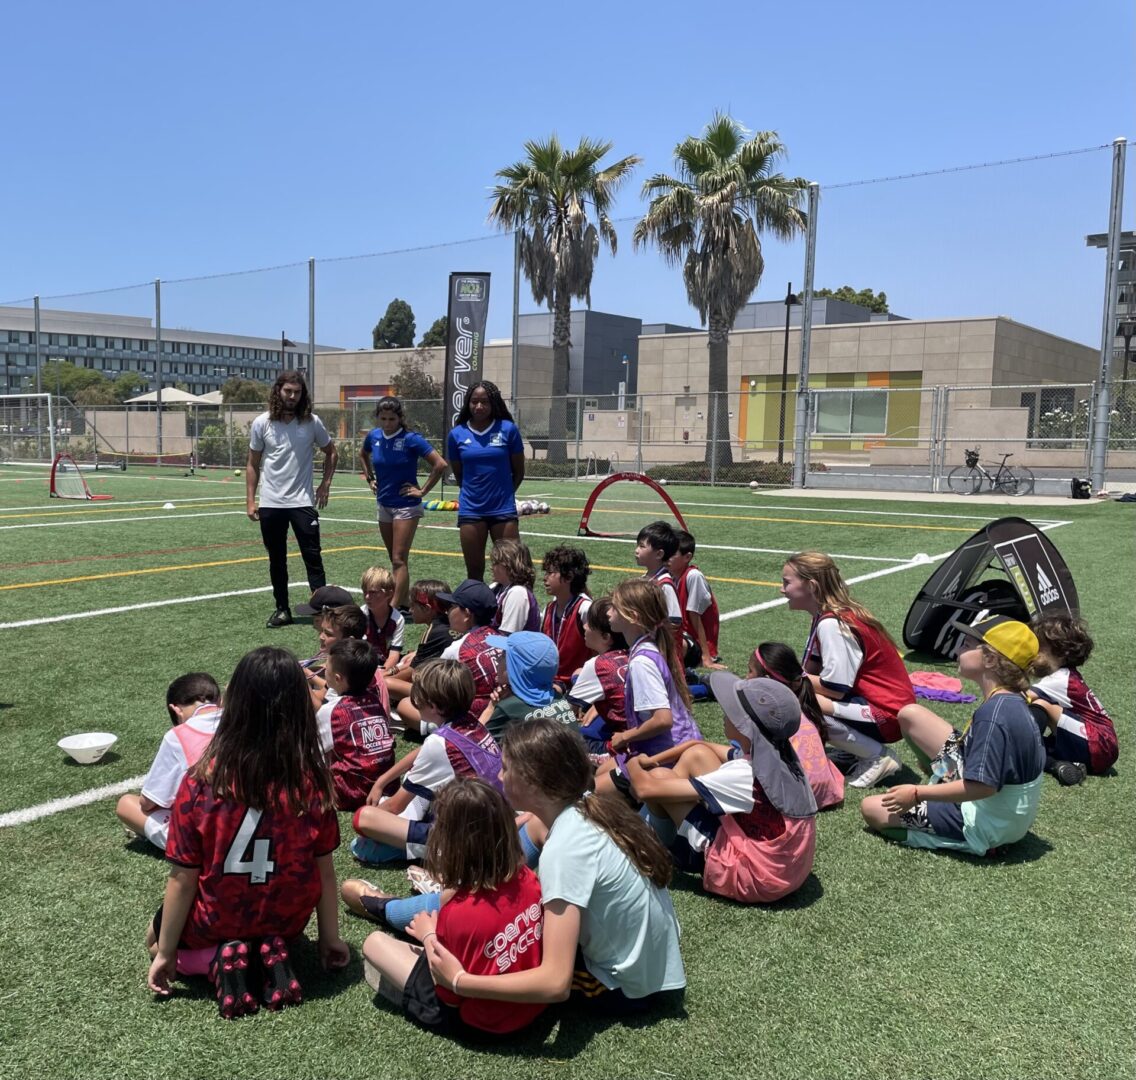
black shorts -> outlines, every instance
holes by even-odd
[[[513,522],[518,522],[519,518],[517,514],[492,516],[470,515],[466,516],[459,513],[457,520],[458,525],[477,523],[483,523],[490,528],[497,525]]]
[[[474,1030],[461,1021],[458,1007],[446,1004],[438,998],[427,958],[424,951],[418,958],[405,984],[401,1005],[404,1012],[413,1021],[433,1031],[449,1035],[465,1034]]]

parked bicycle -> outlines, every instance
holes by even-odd
[[[978,494],[986,483],[990,492],[997,491],[1005,495],[1014,496],[1027,495],[1034,490],[1035,479],[1031,470],[1022,465],[1008,466],[1007,460],[1013,453],[1005,453],[996,472],[992,474],[979,460],[979,447],[965,450],[965,464],[952,470],[947,477],[948,488],[952,493],[967,495]]]

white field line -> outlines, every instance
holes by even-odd
[[[90,790],[34,806],[0,815],[0,828],[29,823],[38,819],[118,795],[139,787],[146,777],[142,775],[116,784]],[[91,617],[96,615],[118,613],[148,608],[271,591],[271,586],[259,588],[140,604],[117,608],[0,625],[0,630]],[[848,580],[848,584],[854,584],[900,572],[918,566],[928,566],[949,556],[955,549],[947,552],[875,571]],[[722,622],[756,613],[787,603],[782,597],[723,614],[720,618]],[[1045,529],[1060,527],[1061,522]],[[295,583],[290,587],[299,587],[303,583]]]
[[[234,510],[230,511],[221,511],[178,514],[167,512],[163,514],[117,518],[93,518],[87,520],[56,521],[10,525],[0,525],[0,531],[23,529],[33,529],[101,525],[113,523],[130,523],[160,520],[164,521],[191,518],[205,518],[217,516],[246,516],[244,511]]]
[[[988,523],[997,519],[991,516],[972,516],[956,514],[939,514],[920,512],[903,512],[856,509],[840,509],[823,506],[788,504],[780,501],[759,503],[749,502],[742,504],[692,501],[686,504],[687,509],[715,508],[765,511],[774,510],[790,513],[797,510],[836,514],[859,515],[874,517],[925,518],[947,521],[955,520]],[[634,505],[658,505],[658,500],[620,498],[619,502]],[[585,503],[588,496],[569,495],[557,496],[569,502]],[[684,508],[681,501],[676,498],[680,511]],[[1039,527],[1044,522],[1034,521]],[[1050,524],[1049,520],[1045,519],[1044,524]]]
[[[0,828],[24,824],[68,810],[84,806],[103,799],[115,797],[139,788],[145,779],[146,773],[120,782],[81,792],[22,809],[0,814]]]
[[[0,507],[0,513],[34,512],[39,510],[48,511],[65,511],[64,504],[67,500],[57,500],[50,503],[36,506],[16,506]],[[162,498],[148,499],[122,500],[115,498],[116,506],[136,506],[161,505],[170,500]],[[221,500],[221,496],[216,494],[212,496],[203,496],[180,498],[179,502],[186,505],[198,502],[216,503]],[[244,496],[233,496],[233,503],[244,504]],[[76,500],[82,504],[84,500]]]

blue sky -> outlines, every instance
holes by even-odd
[[[641,214],[640,185],[649,174],[672,171],[674,145],[723,108],[752,129],[775,129],[790,152],[783,171],[829,184],[1106,144],[1119,134],[1133,138],[1133,4],[1116,0],[925,4],[875,2],[789,6],[761,3],[613,5],[298,3],[41,3],[5,12],[3,166],[0,170],[0,302],[204,275],[475,239],[475,243],[403,255],[319,263],[316,339],[342,347],[369,344],[370,328],[394,295],[411,301],[421,331],[444,310],[448,271],[486,269],[493,273],[489,336],[509,336],[512,243],[485,224],[494,171],[522,156],[523,140],[555,132],[572,144],[583,134],[614,142],[613,158],[638,153],[645,161],[618,198],[617,218]],[[816,285],[884,288],[895,312],[916,317],[1006,315],[1076,340],[1099,344],[1104,253],[1084,247],[1084,235],[1106,228],[1111,154],[1103,151],[1027,164],[824,192],[819,217]],[[307,339],[307,267],[299,265],[271,272],[163,285],[163,324]],[[677,273],[652,252],[631,251],[631,221],[621,223],[619,255],[602,257],[591,297],[596,309],[697,324]],[[768,240],[759,299],[778,299],[802,274],[805,246]],[[43,302],[44,306],[151,314],[153,290],[149,287]],[[1133,228],[1136,156],[1129,166],[1124,227]],[[536,307],[523,285],[522,311]]]

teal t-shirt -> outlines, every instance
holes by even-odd
[[[580,946],[588,971],[608,989],[621,989],[628,998],[641,998],[659,991],[683,988],[687,982],[679,947],[680,931],[669,893],[645,878],[605,832],[587,820],[575,806],[570,806],[556,818],[541,854],[538,871],[544,904],[560,899],[581,908]]]

